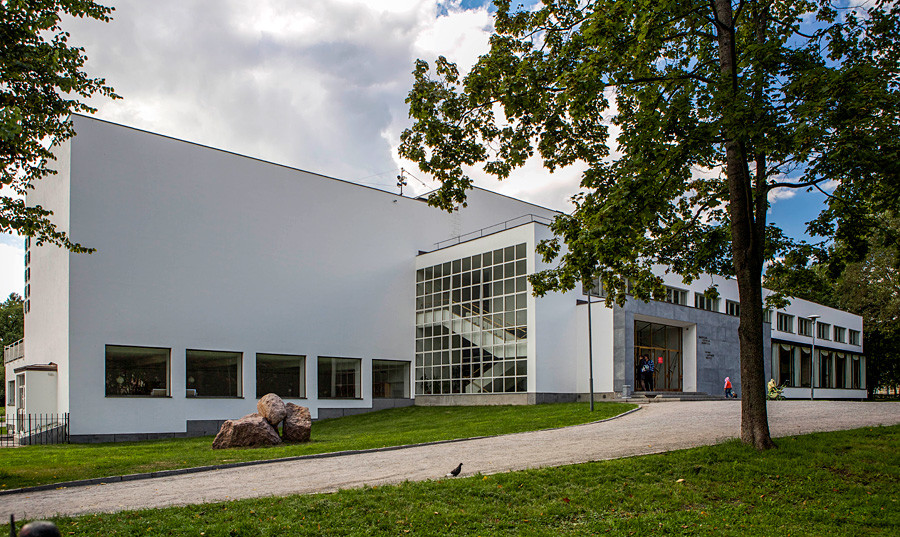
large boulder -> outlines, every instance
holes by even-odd
[[[282,427],[282,432],[283,440],[287,442],[306,442],[310,440],[311,429],[312,421],[309,409],[292,403],[286,403],[286,410],[287,414]]]
[[[212,449],[220,449],[242,447],[252,447],[276,445],[282,442],[276,430],[261,416],[257,414],[251,414],[236,420],[228,420],[224,422],[212,445]]]
[[[287,414],[285,404],[280,397],[273,393],[269,393],[264,396],[258,401],[257,406],[258,413],[268,421],[272,426],[276,426],[284,419]]]

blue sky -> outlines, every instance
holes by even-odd
[[[416,58],[431,60],[443,54],[467,69],[486,50],[492,21],[486,1],[386,0],[191,0],[118,0],[112,23],[78,20],[66,22],[74,43],[87,48],[89,73],[104,76],[125,99],[116,102],[94,100],[100,118],[392,191],[399,168],[416,169],[396,155],[401,131],[410,124],[404,100],[412,82],[411,71]],[[474,173],[477,185],[567,212],[569,198],[577,192],[581,171],[572,168],[549,175],[535,159],[502,183]],[[777,200],[769,215],[793,237],[803,237],[806,223],[821,210],[823,195],[799,192],[794,197]],[[0,296],[23,291],[23,240],[0,235]],[[436,185],[419,173],[426,186],[412,180],[405,193],[420,193]]]

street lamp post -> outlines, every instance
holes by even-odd
[[[810,315],[809,318],[812,322],[812,338],[811,361],[810,398],[811,402],[814,398],[814,388],[816,373],[815,341],[817,330],[817,319],[821,316],[817,315]]]
[[[590,407],[590,411],[594,412],[594,397],[593,364],[592,339],[591,299],[591,294],[593,291],[593,286],[587,293],[588,298],[587,302],[588,316],[588,336],[589,358],[589,385]]]

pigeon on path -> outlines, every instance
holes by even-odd
[[[461,471],[462,466],[461,462],[457,467],[447,474],[446,473],[446,477],[455,477],[459,475]]]

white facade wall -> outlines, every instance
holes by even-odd
[[[415,254],[456,232],[468,233],[530,212],[552,217],[552,211],[482,190],[472,191],[467,207],[449,215],[423,202],[269,163],[83,117],[76,117],[70,171],[71,239],[98,249],[93,255],[59,254],[69,267],[57,260],[33,264],[32,278],[55,279],[68,272],[69,305],[51,315],[68,321],[69,353],[46,348],[44,340],[27,331],[29,356],[36,361],[55,357],[62,371],[68,354],[70,391],[68,399],[72,434],[184,432],[186,420],[212,420],[238,417],[255,410],[255,353],[306,355],[307,399],[302,402],[316,418],[319,408],[371,408],[371,359],[413,360]],[[106,344],[171,348],[171,398],[109,398],[104,395],[104,353]],[[206,399],[185,397],[185,349],[237,351],[243,353],[243,398]],[[317,356],[362,358],[362,398],[358,400],[317,400],[316,395]],[[35,301],[54,302],[61,294],[35,284]],[[42,184],[28,202],[50,196]],[[64,322],[56,321],[53,329],[65,335]],[[30,314],[25,326],[44,322]]]
[[[28,306],[24,327],[24,338],[26,342],[24,357],[6,365],[6,379],[16,378],[12,369],[28,365],[56,363],[58,367],[54,395],[47,394],[47,398],[53,401],[55,408],[44,411],[64,413],[69,411],[69,380],[70,376],[69,345],[70,254],[65,250],[49,245],[38,246],[32,243],[29,249],[30,261],[29,266],[30,270]],[[60,231],[70,232],[70,205],[71,139],[54,148],[56,174],[41,179],[34,190],[28,191],[27,200],[29,206],[41,206],[54,212],[49,218]],[[26,382],[26,391],[31,389]],[[26,392],[28,397],[34,392]]]

